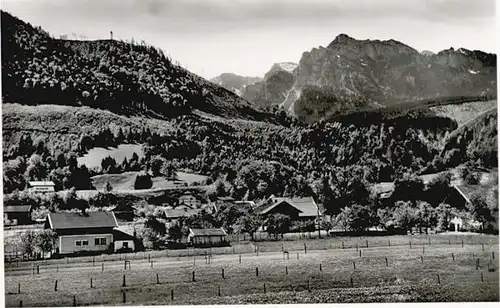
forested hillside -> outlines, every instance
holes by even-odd
[[[2,11],[2,61],[3,103],[40,104],[50,104],[93,107],[127,115],[136,115],[140,114],[164,118],[169,118],[184,114],[196,109],[225,116],[252,118],[264,118],[266,115],[252,108],[250,104],[233,93],[202,78],[193,74],[179,66],[173,64],[171,59],[160,50],[144,43],[124,42],[111,40],[89,41],[72,41],[52,38],[49,34]]]
[[[338,213],[343,206],[365,204],[370,196],[369,186],[374,183],[394,181],[414,175],[442,171],[468,162],[477,167],[496,167],[497,111],[482,114],[462,126],[442,112],[438,114],[429,108],[450,103],[462,104],[472,98],[460,98],[429,101],[427,106],[420,101],[400,107],[345,113],[330,120],[305,124],[291,119],[278,112],[273,115],[261,113],[230,92],[198,77],[175,65],[161,52],[149,46],[113,41],[80,42],[57,40],[6,13],[2,13],[2,48],[4,193],[24,189],[29,180],[53,180],[58,189],[90,189],[92,175],[133,171],[145,171],[157,176],[170,176],[173,170],[184,170],[208,175],[209,195],[254,200],[271,195],[313,196],[332,213]],[[106,158],[94,171],[77,164],[77,157],[96,147],[116,146],[121,144],[143,144],[144,157],[121,162]],[[335,93],[316,94],[313,88],[311,93],[319,105],[328,103]],[[353,106],[362,106],[364,101],[353,101]],[[478,96],[476,104],[493,104],[480,101]]]

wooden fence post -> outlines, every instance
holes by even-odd
[[[123,303],[126,303],[126,294],[125,290],[122,290],[123,298]]]
[[[218,286],[218,296],[221,296],[220,286]]]
[[[358,244],[356,244],[356,251],[358,251]]]
[[[440,280],[440,276],[438,273],[437,276],[438,284],[442,283],[441,282]]]
[[[423,256],[421,256],[421,263],[423,263]]]
[[[126,277],[124,273],[123,278],[122,288],[123,287],[127,286],[126,285]]]
[[[412,248],[411,241],[409,241],[410,250]]]
[[[307,247],[305,242],[304,245],[304,253],[307,254]]]
[[[344,249],[344,241],[342,241],[342,249]]]
[[[353,287],[353,280],[351,275],[350,279],[351,287]]]
[[[388,247],[392,246],[390,244],[390,240],[388,238]]]
[[[157,272],[156,275],[156,283],[159,284],[160,284],[159,280],[159,276]]]
[[[241,263],[241,253],[239,256],[239,263]]]
[[[368,240],[366,240],[366,248],[368,248]]]
[[[286,275],[288,275],[288,269],[286,265],[285,268]]]
[[[362,250],[360,248],[359,252],[359,256],[360,258],[362,254]]]
[[[174,291],[172,288],[171,293],[171,299],[173,302],[174,298]]]
[[[23,301],[21,300],[20,299],[19,306],[20,307],[22,308],[23,306]]]
[[[495,254],[493,250],[492,253],[492,259],[495,259]]]
[[[192,282],[195,282],[195,271],[192,271]]]
[[[259,271],[258,272],[258,267],[256,267],[255,271],[256,277],[258,277]]]
[[[425,254],[425,246],[422,246],[422,254]]]
[[[463,247],[464,247],[464,243],[462,238],[461,245]]]
[[[386,268],[388,265],[388,259],[389,258],[385,257]]]
[[[223,279],[225,279],[224,270],[224,268],[222,268],[221,271],[221,275]]]
[[[95,265],[95,256],[93,256],[93,258],[92,263],[94,267]]]
[[[39,265],[37,265],[37,274],[39,274]]]
[[[73,306],[76,306],[76,295],[73,295]]]
[[[101,272],[102,271],[103,273],[104,269],[104,262],[102,262]]]
[[[299,253],[297,253],[297,260],[299,260]]]
[[[452,253],[452,258],[454,262],[455,260],[454,253]]]
[[[93,280],[91,276],[90,281],[90,288],[93,288]]]
[[[126,271],[127,267],[127,261],[124,261],[124,268]]]
[[[308,277],[307,282],[307,288],[309,292],[311,292],[310,285],[310,281]]]
[[[484,252],[484,244],[480,244],[482,245],[482,252]]]
[[[264,282],[263,286],[264,294],[266,294],[266,285]]]
[[[18,294],[21,294],[21,290],[20,283],[18,283]]]
[[[151,268],[153,268],[154,260],[151,260]]]
[[[353,269],[356,269],[356,265],[354,261],[353,262]]]
[[[320,262],[319,266],[319,270],[322,271],[322,264]]]
[[[56,279],[54,287],[54,291],[58,291],[57,290],[58,281]]]

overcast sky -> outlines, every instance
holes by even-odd
[[[338,34],[343,33],[358,39],[396,39],[419,50],[429,50],[434,52],[451,47],[458,48],[478,49],[495,53],[498,40],[495,29],[495,0],[261,0],[51,0],[2,0],[2,9],[28,22],[40,26],[55,36],[76,34],[85,36],[90,39],[109,38],[109,30],[113,31],[115,38],[142,40],[161,48],[184,67],[206,78],[211,78],[224,72],[231,72],[248,76],[263,76],[274,63],[287,61],[298,62],[303,52],[319,46],[327,46]]]

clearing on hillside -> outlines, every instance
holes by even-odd
[[[82,157],[78,157],[78,165],[84,165],[88,168],[95,168],[100,166],[102,160],[106,157],[110,156],[115,160],[117,164],[121,164],[126,157],[128,161],[132,158],[134,151],[141,159],[144,155],[144,153],[141,145],[137,144],[121,144],[116,148],[112,147],[106,148],[99,147],[93,148],[86,154]]]
[[[430,110],[435,112],[437,116],[448,117],[457,121],[458,125],[460,126],[484,112],[493,109],[497,108],[497,100],[491,100],[489,101],[482,101],[459,104],[440,105],[442,106],[431,107]]]

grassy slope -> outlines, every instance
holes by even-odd
[[[127,291],[127,303],[142,304],[203,304],[332,302],[401,301],[499,301],[498,256],[491,260],[491,251],[498,251],[498,237],[473,236],[474,246],[466,241],[463,248],[459,238],[453,238],[452,244],[448,244],[445,236],[432,236],[432,244],[423,246],[414,244],[410,250],[409,245],[372,247],[362,249],[362,256],[353,248],[329,250],[308,250],[307,254],[299,251],[299,261],[292,252],[289,260],[283,260],[282,252],[244,253],[240,264],[236,255],[215,255],[211,264],[205,264],[204,257],[198,257],[194,265],[192,257],[174,259],[163,257],[154,258],[153,269],[145,253],[141,260],[131,260],[131,269],[124,270],[121,260],[104,262],[105,271],[101,272],[100,257],[96,257],[97,265],[93,267],[92,262],[67,264],[62,260],[53,260],[40,267],[40,274],[34,278],[31,274],[31,264],[21,263],[20,267],[6,267],[5,281],[6,285],[6,307],[17,306],[22,299],[25,306],[70,306],[74,294],[78,304],[122,304],[122,289]],[[399,241],[403,244],[408,241],[409,237],[390,237],[394,243]],[[481,268],[476,270],[474,261],[480,259]],[[127,287],[121,287],[124,273],[126,277]],[[489,273],[488,265],[489,261],[496,270]],[[191,281],[193,268],[196,273],[196,282]],[[312,292],[307,292],[306,282],[308,278]],[[58,280],[58,291],[54,293],[54,282]],[[21,283],[21,294],[17,294],[17,283]],[[170,290],[174,290],[174,303],[170,299]],[[93,279],[94,289],[89,288],[89,279]],[[259,276],[255,277],[255,267],[259,267]],[[221,278],[221,268],[225,269],[225,278]],[[221,288],[221,297],[217,296],[217,287]],[[156,284],[156,274],[159,275],[160,284]],[[267,294],[262,295],[265,282]],[[425,250],[421,263],[422,246]],[[484,252],[478,242],[484,243]],[[436,282],[439,273],[441,283]],[[384,258],[388,257],[388,267]],[[289,268],[285,276],[285,266]],[[483,283],[479,273],[483,273]]]
[[[125,190],[134,190],[134,184],[136,176],[139,172],[126,172],[119,174],[107,174],[95,176],[92,179],[93,185],[98,189],[104,189],[107,182],[109,181],[114,190],[120,191]],[[173,182],[175,181],[169,181],[162,177],[152,177],[153,185],[152,189],[174,188],[179,186]],[[185,181],[190,184],[204,180],[207,177],[201,175],[182,172],[178,172],[177,176],[180,181]]]
[[[143,117],[129,117],[118,115],[108,111],[83,107],[78,107],[50,105],[27,106],[16,104],[2,104],[3,134],[3,140],[4,152],[11,146],[18,143],[21,135],[26,134],[31,134],[33,140],[38,136],[43,136],[47,138],[49,148],[53,149],[60,148],[65,150],[70,149],[75,149],[81,134],[90,132],[99,131],[105,128],[109,128],[113,131],[118,130],[119,127],[127,127],[137,129],[143,129],[146,125],[150,127],[152,131],[163,132],[168,132],[171,128],[169,122],[160,120],[150,119]]]
[[[453,104],[433,107],[430,108],[430,110],[435,112],[439,116],[443,116],[451,118],[457,121],[458,125],[460,126],[467,122],[476,117],[481,113],[489,110],[497,108],[497,102],[495,99],[490,101],[483,101],[473,102],[456,105]]]

